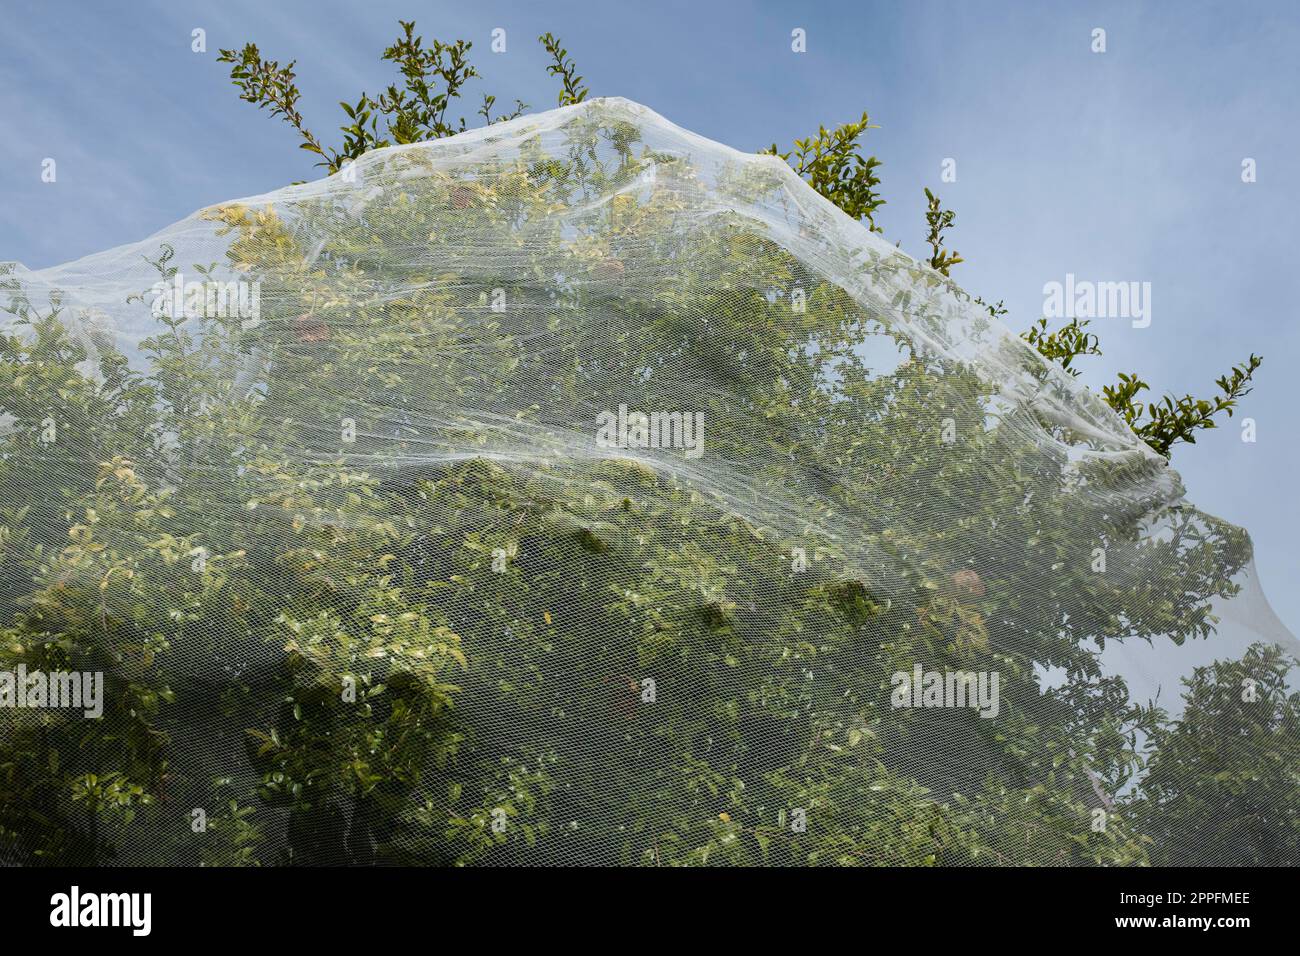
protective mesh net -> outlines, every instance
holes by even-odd
[[[0,360],[0,668],[0,855],[9,863],[969,864],[1300,863],[1300,736],[1293,641],[1255,585],[1247,534],[1186,504],[1179,477],[1100,400],[1018,338],[956,286],[840,213],[775,157],[746,155],[696,136],[625,100],[602,99],[437,141],[375,151],[330,178],[203,210],[145,241],[45,271],[0,266],[7,322]]]

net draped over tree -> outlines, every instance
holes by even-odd
[[[205,209],[145,241],[44,271],[2,266],[0,371],[0,670],[103,673],[103,716],[38,706],[0,708],[0,859],[22,863],[309,864],[1300,864],[1300,697],[1295,690],[1295,644],[1257,589],[1247,534],[1187,503],[1179,476],[1117,413],[929,264],[913,260],[816,193],[779,156],[743,154],[685,131],[626,99],[596,99],[440,139],[370,151],[321,180]]]

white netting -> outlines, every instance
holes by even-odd
[[[41,272],[0,266],[8,324],[0,369],[0,585],[5,673],[103,675],[102,718],[34,702],[15,676],[0,716],[0,855],[13,862],[242,863],[1300,863],[1300,702],[1289,681],[1296,646],[1255,585],[1246,534],[1186,504],[1179,477],[1104,404],[941,276],[842,215],[775,157],[745,155],[686,132],[630,101],[605,98],[437,141],[375,151],[328,179],[204,210],[142,242]]]

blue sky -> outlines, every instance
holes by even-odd
[[[0,42],[0,256],[38,269],[146,236],[200,207],[318,175],[289,129],[238,100],[215,53],[252,39],[273,59],[296,59],[308,124],[326,139],[341,120],[336,101],[385,86],[392,76],[377,54],[398,34],[397,18],[414,19],[424,34],[473,40],[483,80],[473,83],[471,115],[482,90],[543,110],[555,105],[556,88],[535,37],[547,29],[561,36],[596,95],[624,95],[705,136],[748,151],[872,113],[871,149],[883,161],[884,233],[914,254],[921,253],[923,186],[935,187],[958,218],[950,243],[968,259],[953,274],[970,291],[1008,304],[1012,326],[1022,330],[1041,313],[1044,283],[1065,278],[1152,283],[1152,323],[1142,330],[1119,318],[1095,322],[1105,355],[1084,364],[1084,381],[1099,389],[1120,371],[1138,371],[1159,390],[1208,392],[1215,378],[1253,351],[1266,357],[1257,388],[1241,409],[1257,423],[1258,441],[1243,444],[1236,422],[1176,451],[1174,460],[1197,504],[1252,531],[1264,591],[1292,631],[1300,629],[1297,397],[1300,344],[1291,301],[1277,290],[1293,276],[1291,219],[1300,197],[1300,56],[1300,9],[1292,2],[1196,3],[889,2],[757,3],[377,2],[28,2],[8,0]],[[489,53],[491,30],[507,30],[507,53]],[[807,54],[790,52],[790,31],[807,30]],[[208,53],[190,52],[192,29],[206,29]],[[58,183],[41,183],[41,161],[58,161]],[[957,182],[939,183],[944,158],[957,160]],[[1258,182],[1240,181],[1244,157],[1257,160]],[[1107,31],[1106,53],[1090,52],[1095,27]]]

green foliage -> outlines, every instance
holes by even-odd
[[[1067,324],[1057,329],[1049,331],[1048,318],[1040,318],[1023,336],[1025,340],[1051,361],[1059,365],[1070,374],[1077,377],[1081,372],[1072,366],[1073,360],[1081,356],[1100,355],[1099,341],[1096,335],[1087,331],[1090,320],[1073,319]]]
[[[240,98],[268,110],[271,116],[282,118],[299,133],[302,140],[300,147],[321,156],[323,160],[316,165],[324,165],[331,174],[338,170],[343,158],[335,151],[327,151],[304,124],[304,120],[297,108],[301,93],[296,83],[295,60],[281,68],[278,61],[263,59],[257,46],[249,42],[241,51],[223,50],[219,51],[218,62],[231,64],[230,77],[240,91]]]
[[[951,210],[943,210],[939,198],[927,187],[925,191],[927,202],[926,221],[928,230],[926,240],[931,249],[931,255],[928,261],[931,267],[945,276],[949,276],[951,267],[963,261],[959,254],[943,249],[943,233],[955,223],[955,213]]]
[[[0,342],[0,411],[14,422],[0,437],[1,668],[102,670],[109,690],[102,722],[61,713],[0,712],[0,859],[28,863],[373,864],[623,863],[649,865],[1127,865],[1176,859],[1193,834],[1251,826],[1247,858],[1294,861],[1297,696],[1285,688],[1286,661],[1263,646],[1189,680],[1181,719],[1138,704],[1099,661],[1107,641],[1213,639],[1216,602],[1234,597],[1251,551],[1244,533],[1184,506],[1137,519],[1124,507],[1156,474],[1152,461],[1072,461],[1068,431],[1047,447],[1023,428],[984,427],[1000,387],[961,361],[925,352],[787,249],[734,223],[674,231],[683,201],[673,188],[623,189],[681,169],[639,144],[636,129],[592,112],[557,150],[527,143],[488,178],[430,169],[413,150],[392,158],[405,186],[371,199],[364,231],[327,196],[283,210],[229,204],[203,214],[229,242],[226,267],[263,283],[262,321],[144,315],[137,373],[110,340],[82,344],[90,319],[31,304],[19,277],[0,273],[19,331]],[[626,459],[544,455],[544,467],[511,462],[500,437],[528,433],[538,443],[594,410],[696,395],[721,460],[754,463],[744,492],[798,516],[798,527],[772,526],[674,476]],[[352,106],[341,152],[317,151],[332,168],[384,141],[454,132],[445,112],[470,76],[466,44],[424,46],[406,23],[388,58],[402,67],[404,87]],[[873,228],[877,162],[854,156],[864,120],[797,145],[786,161]],[[890,676],[914,663],[1003,675],[1000,717],[888,706]],[[246,98],[296,122],[293,73],[247,49],[227,61]],[[952,217],[933,200],[931,264],[881,254],[867,267],[919,290],[960,260],[941,246]],[[1034,345],[1064,366],[1097,345],[1080,324],[1061,334],[1040,325]],[[498,314],[458,292],[487,276],[522,307]],[[726,184],[739,195],[764,197],[785,187],[770,171]],[[565,50],[544,35],[569,97],[585,97]],[[1259,682],[1256,710],[1241,713],[1226,695],[1239,676]],[[962,423],[956,449],[935,441],[935,409]],[[1142,578],[1089,569],[1095,543]],[[907,353],[884,374],[865,358],[874,343]],[[1046,369],[1014,338],[1002,359]],[[151,261],[164,281],[178,273],[172,246]],[[42,423],[53,416],[77,443],[47,442]],[[356,442],[344,444],[333,424],[355,415]],[[189,829],[193,807],[209,809],[206,834]],[[1105,498],[1104,509],[1080,505],[1081,484]],[[404,268],[400,296],[376,281]],[[803,546],[810,566],[795,574],[788,556]],[[700,390],[701,367],[729,387]],[[556,349],[534,344],[566,322]],[[766,292],[800,287],[806,303]]]
[[[259,866],[260,862],[257,855],[263,835],[253,818],[256,812],[253,806],[240,806],[236,799],[231,799],[221,811],[206,819],[207,845],[202,852],[201,866],[232,867]],[[228,785],[229,781],[218,781],[217,791],[222,784]]]
[[[1250,393],[1253,373],[1262,364],[1262,358],[1252,354],[1246,362],[1234,366],[1230,374],[1221,376],[1216,382],[1221,393],[1211,399],[1198,399],[1189,394],[1178,397],[1166,394],[1159,402],[1143,403],[1137,396],[1149,387],[1138,375],[1121,373],[1119,384],[1103,387],[1108,404],[1118,412],[1140,437],[1159,453],[1168,456],[1173,445],[1179,442],[1195,443],[1197,430],[1216,428],[1215,416],[1224,413],[1231,418],[1239,399]]]
[[[467,58],[472,43],[462,40],[447,45],[436,39],[425,49],[421,37],[414,34],[414,22],[400,22],[404,32],[383,54],[383,59],[398,65],[404,84],[402,89],[393,84],[375,100],[361,99],[388,119],[388,136],[394,143],[402,144],[449,136],[464,130],[466,124],[463,117],[455,128],[447,123],[446,114],[451,101],[461,96],[463,85],[478,74]],[[359,123],[351,129],[357,155],[378,145],[364,132],[363,124]]]
[[[1131,803],[1130,811],[1153,838],[1153,862],[1160,865],[1186,865],[1204,856],[1207,846],[1225,866],[1287,866],[1295,859],[1300,846],[1300,695],[1287,681],[1292,662],[1271,646],[1255,645],[1238,661],[1219,661],[1199,669],[1184,682],[1187,705],[1179,720],[1158,726],[1150,742],[1151,763],[1141,791]]]
[[[830,131],[821,126],[816,136],[795,140],[792,150],[781,152],[774,143],[766,152],[779,157],[791,165],[795,172],[819,193],[855,220],[863,220],[871,231],[879,233],[881,229],[875,224],[874,214],[885,202],[878,190],[881,181],[876,171],[882,163],[874,156],[864,156],[861,151],[861,139],[868,129],[878,128],[870,124],[868,115],[865,111],[858,121],[843,124]]]
[[[1174,445],[1180,442],[1195,444],[1197,430],[1217,428],[1216,416],[1223,414],[1232,417],[1238,401],[1251,392],[1253,372],[1262,364],[1262,358],[1252,354],[1246,362],[1235,366],[1230,373],[1217,379],[1220,394],[1210,399],[1198,399],[1189,394],[1178,397],[1167,394],[1159,402],[1145,403],[1138,396],[1150,386],[1135,373],[1120,373],[1118,384],[1103,386],[1103,394],[1107,402],[1144,441],[1157,452],[1168,457]],[[1068,324],[1050,331],[1047,318],[1041,318],[1022,336],[1042,354],[1076,377],[1080,372],[1072,363],[1079,356],[1100,355],[1099,341],[1095,334],[1086,331],[1089,320],[1072,319]]]
[[[577,74],[575,62],[568,56],[568,52],[557,38],[548,32],[538,38],[553,61],[547,68],[547,73],[561,80],[562,88],[558,98],[558,106],[573,105],[584,101],[589,93],[588,88],[582,84],[583,77]]]
[[[248,43],[240,50],[220,49],[217,62],[230,64],[230,78],[239,90],[241,98],[286,121],[299,134],[301,147],[322,157],[318,164],[331,174],[372,149],[451,136],[468,128],[465,116],[453,121],[447,114],[453,103],[463,96],[466,83],[480,75],[468,58],[473,43],[461,39],[447,44],[435,38],[426,47],[423,37],[415,33],[415,22],[399,21],[403,32],[384,52],[381,58],[396,65],[401,76],[401,85],[391,84],[375,98],[362,91],[355,103],[339,102],[349,122],[342,126],[343,140],[340,149],[328,148],[308,129],[297,105],[301,95],[295,72],[296,60],[281,68],[278,61],[263,58],[256,44]],[[554,59],[547,71],[561,79],[560,105],[581,102],[588,94],[560,42],[548,32],[538,39]],[[492,119],[496,96],[485,93],[478,114],[488,123],[512,119],[528,109],[520,100],[512,112]]]

